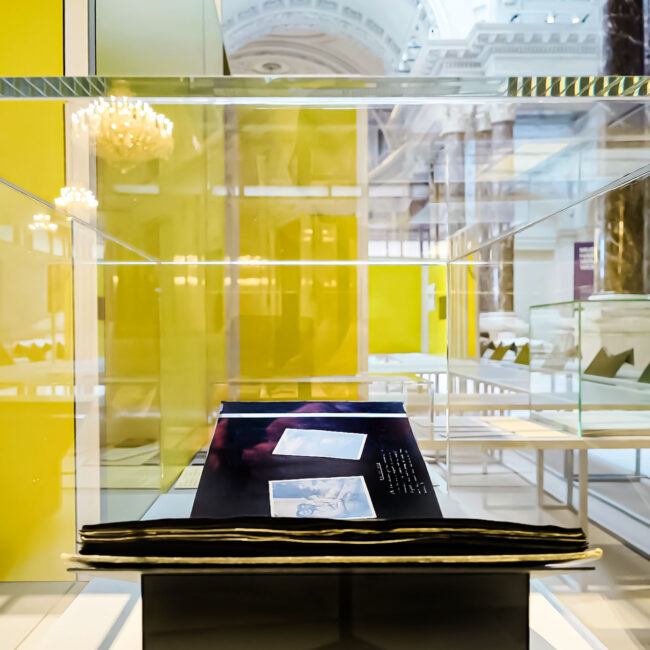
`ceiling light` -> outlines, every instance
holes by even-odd
[[[155,112],[148,103],[139,100],[111,97],[108,101],[103,98],[93,101],[87,108],[81,109],[72,115],[73,130],[77,136],[88,134],[94,143],[99,157],[111,162],[121,163],[122,171],[126,171],[139,163],[154,159],[167,157],[173,148],[173,122],[161,114]]]
[[[33,223],[29,224],[29,229],[35,231],[40,230],[51,231],[55,231],[58,229],[58,225],[51,222],[51,216],[48,214],[39,213],[32,216]]]
[[[61,189],[61,195],[53,200],[59,208],[70,210],[85,208],[96,208],[98,204],[93,192],[82,187],[70,186]]]

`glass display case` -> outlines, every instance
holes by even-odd
[[[530,417],[579,435],[650,435],[650,348],[650,299],[599,296],[595,295],[588,300],[531,306],[530,311]]]
[[[1,506],[7,530],[22,531],[3,556],[3,579],[41,579],[63,575],[57,555],[74,544],[75,529],[84,523],[151,516],[161,493],[185,504],[222,400],[403,400],[414,431],[442,485],[453,484],[455,443],[471,436],[507,439],[514,418],[533,423],[530,384],[539,357],[529,332],[531,306],[573,299],[573,287],[562,274],[573,268],[574,244],[593,241],[598,220],[587,213],[615,188],[645,182],[649,149],[647,111],[650,79],[638,77],[438,79],[398,78],[62,78],[0,78],[0,97],[6,121],[22,140],[24,157],[15,161],[15,176],[0,183],[0,421],[3,432],[2,480],[11,498]],[[499,505],[468,503],[467,515],[499,518]],[[492,464],[492,447],[470,460],[470,467]],[[457,454],[475,454],[461,445]],[[532,509],[520,518],[539,517]]]
[[[546,491],[572,506],[601,508],[597,521],[606,527],[623,513],[640,526],[628,537],[644,549],[648,522],[647,448],[650,442],[647,381],[650,277],[648,273],[650,219],[647,213],[648,169],[643,170],[606,186],[570,206],[521,228],[514,228],[481,244],[467,242],[464,232],[451,239],[458,256],[449,261],[449,300],[450,304],[448,426],[450,455],[458,457],[454,480],[464,481],[463,475],[502,471],[505,464],[521,490],[521,505],[533,517]]]

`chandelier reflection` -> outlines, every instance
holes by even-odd
[[[54,199],[56,206],[63,209],[70,210],[91,208],[95,208],[99,205],[92,191],[82,187],[72,186],[61,188],[61,195]]]
[[[58,225],[51,222],[51,217],[49,214],[45,214],[39,213],[32,216],[33,223],[29,224],[29,229],[35,231],[41,230],[54,232],[58,229]]]
[[[154,111],[149,104],[140,100],[112,97],[108,100],[101,98],[93,101],[87,108],[81,109],[72,115],[73,132],[77,135],[88,134],[95,144],[97,156],[110,162],[120,164],[122,171],[127,171],[137,164],[159,158],[166,158],[173,150],[173,122],[163,115]]]

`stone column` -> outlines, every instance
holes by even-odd
[[[604,0],[603,7],[603,74],[610,75],[644,75],[644,5],[647,0]]]
[[[440,136],[443,147],[443,158],[445,170],[445,193],[444,200],[447,205],[447,222],[449,236],[465,226],[465,137],[466,117],[461,107],[452,107],[447,108],[446,117],[442,124]]]
[[[650,294],[650,179],[641,179],[591,200],[588,207],[594,230],[595,263],[594,268],[594,294]],[[592,117],[584,128],[598,132],[599,148],[604,149],[603,160],[612,142],[633,142],[647,136],[650,120],[650,113],[638,114],[632,120],[618,119],[618,112],[611,111],[603,104],[592,111]],[[603,162],[603,173],[608,174],[608,164]]]
[[[595,254],[594,293],[641,294],[650,292],[650,181],[638,181],[627,186],[612,191],[596,202]],[[644,75],[646,48],[647,5],[647,0],[605,0],[603,7],[603,73],[610,75]],[[603,127],[606,138],[613,133],[606,123]]]
[[[499,223],[501,232],[507,232],[512,227],[514,220],[514,206],[511,202],[513,190],[514,170],[514,138],[515,106],[511,104],[496,105],[491,109],[492,131],[492,155],[494,160],[502,163],[502,178],[495,183],[495,196],[500,203],[499,210]],[[514,236],[503,238],[493,246],[493,255],[498,262],[498,271],[499,293],[498,311],[514,312]],[[504,165],[504,160],[509,163]]]
[[[648,217],[650,196],[647,180],[640,180],[621,188],[611,191],[602,198],[596,218],[595,245],[594,293],[643,294],[650,292],[650,221]]]
[[[512,193],[512,180],[514,176],[514,132],[515,110],[513,105],[506,104],[491,106],[490,115],[491,120],[490,131],[490,166],[499,165],[498,176],[494,176],[489,183],[488,198],[498,209],[490,208],[487,221],[481,224],[482,232],[486,239],[492,239],[509,230],[514,220],[514,210],[512,205],[508,203]],[[480,313],[514,312],[513,292],[514,288],[514,237],[508,236],[480,250],[481,265],[479,273],[480,301],[479,299]],[[496,173],[488,169],[488,174],[494,175]],[[477,119],[477,129],[481,128]]]
[[[494,210],[491,204],[494,197],[492,183],[485,178],[489,173],[492,151],[492,126],[489,115],[489,110],[481,108],[477,110],[475,118],[475,176],[476,180],[475,193],[477,225],[477,238],[479,242],[485,241],[490,238],[491,228],[494,218]],[[498,311],[498,278],[493,277],[495,269],[490,265],[490,247],[480,248],[478,255],[481,264],[478,269],[479,313]]]
[[[475,194],[475,199],[477,203],[476,215],[479,222],[489,222],[491,217],[491,212],[488,201],[491,199],[491,187],[489,181],[486,180],[485,175],[486,170],[490,163],[491,152],[492,126],[489,116],[489,112],[485,109],[478,109],[475,116],[475,128],[474,132],[475,146],[475,177],[476,181]]]

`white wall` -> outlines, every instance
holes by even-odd
[[[97,75],[132,75],[153,76],[194,75],[221,75],[223,69],[221,28],[214,0],[96,0],[96,47]]]

